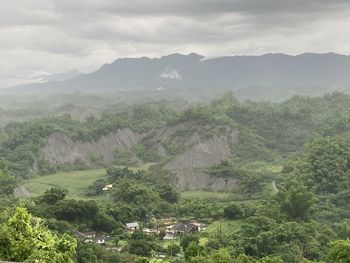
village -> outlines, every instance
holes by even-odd
[[[165,242],[174,240],[178,240],[182,237],[191,234],[197,233],[205,230],[206,225],[201,223],[195,222],[179,222],[174,218],[167,218],[163,219],[155,219],[151,220],[154,226],[153,228],[148,227],[143,223],[135,222],[125,223],[124,228],[125,232],[130,236],[135,232],[139,231],[146,235],[153,235],[158,237],[161,241]],[[116,245],[114,241],[113,243],[113,238],[106,234],[102,233],[98,233],[94,231],[85,232],[79,231],[75,231],[74,236],[78,239],[86,243],[93,243],[101,245],[106,246],[113,251],[117,252],[121,252],[126,242],[118,242]]]

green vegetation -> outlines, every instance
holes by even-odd
[[[73,172],[61,172],[50,175],[38,177],[28,180],[23,182],[23,186],[33,195],[40,195],[44,193],[48,189],[55,187],[59,187],[68,190],[68,198],[79,198],[77,199],[86,198],[86,195],[85,195],[89,185],[90,185],[97,180],[105,178],[106,174],[105,169],[101,169],[97,170],[75,171]]]
[[[232,194],[225,192],[219,192],[201,191],[186,191],[181,193],[181,197],[184,199],[190,199],[188,200],[199,199],[220,199],[218,200],[222,199],[226,200],[230,198]]]
[[[76,231],[93,231],[109,237],[106,244],[107,249],[99,245],[80,242],[69,250],[68,257],[76,262],[86,263],[125,262],[181,262],[185,263],[204,262],[240,263],[245,262],[275,263],[330,262],[348,262],[350,230],[350,123],[350,96],[336,93],[319,98],[296,97],[279,104],[256,102],[239,102],[230,95],[203,105],[196,105],[179,112],[167,108],[148,105],[135,106],[124,112],[103,114],[100,118],[90,117],[84,121],[77,121],[67,116],[34,120],[23,123],[10,123],[0,133],[0,152],[2,159],[0,167],[0,204],[11,211],[16,207],[23,206],[36,218],[42,218],[45,226],[37,227],[57,243],[64,238],[63,232],[72,235]],[[157,163],[151,167],[131,168],[104,163],[101,157],[91,156],[95,161],[91,169],[104,165],[105,169],[62,172],[64,165],[55,165],[44,160],[40,150],[49,134],[59,131],[78,141],[91,141],[125,126],[144,135],[128,152],[116,149],[115,154],[121,156],[121,162],[128,163],[136,155],[140,160]],[[221,192],[195,191],[179,193],[172,185],[169,176],[162,166],[169,160],[184,151],[199,139],[227,135],[227,131],[238,131],[238,143],[226,140],[232,150],[226,159],[201,171],[219,180],[232,179],[236,186]],[[204,224],[204,230],[198,233],[186,234],[174,241],[163,241],[165,227],[176,222],[199,222]],[[20,229],[6,229],[14,213],[0,215],[4,239],[0,242],[7,242],[17,249],[22,249],[9,237],[19,235],[18,239],[22,238]],[[13,188],[19,183],[35,194],[27,200],[20,201],[9,197]],[[146,234],[142,231],[128,231],[123,225],[131,222],[138,222],[142,228],[157,230]],[[172,134],[164,142],[159,134],[166,130]],[[5,253],[9,248],[0,252],[0,258],[16,260]],[[45,253],[52,255],[63,253],[50,247]],[[24,261],[32,255],[27,249],[19,259]],[[25,221],[30,217],[26,211],[21,210]],[[107,191],[101,190],[105,185],[112,185]],[[88,165],[79,163],[79,168],[86,169]],[[71,169],[77,168],[77,164],[70,164]],[[118,253],[111,252],[117,249],[122,251]],[[175,252],[183,257],[175,257]],[[35,247],[31,251],[41,250]],[[156,256],[165,256],[164,260]],[[38,226],[27,223],[34,228]]]
[[[35,196],[43,194],[46,190],[53,187],[57,187],[68,190],[68,198],[84,199],[87,198],[86,193],[90,185],[92,184],[97,180],[106,178],[106,169],[96,169],[94,170],[75,171],[69,172],[59,172],[54,174],[32,178],[23,182],[22,184],[29,192]],[[148,163],[141,167],[132,167],[128,168],[132,171],[148,170],[153,163]]]
[[[0,258],[4,260],[8,260],[20,262],[36,262],[59,263],[68,263],[72,262],[76,247],[76,242],[73,238],[66,234],[60,237],[52,233],[45,227],[43,225],[40,218],[34,218],[23,208],[17,208],[13,215],[8,215],[7,220],[0,225]]]
[[[221,235],[230,235],[239,230],[241,225],[241,221],[239,220],[232,220],[222,219],[214,222],[208,225],[203,232],[204,235],[208,235],[209,237],[213,237]]]

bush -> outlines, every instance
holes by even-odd
[[[236,204],[231,204],[231,205],[225,208],[224,211],[224,217],[228,218],[229,219],[238,219],[243,217],[243,210]]]

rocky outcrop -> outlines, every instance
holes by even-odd
[[[216,191],[221,190],[228,190],[233,188],[236,184],[235,180],[231,178],[220,178],[212,176],[205,172],[205,168],[219,163],[231,155],[231,147],[237,143],[238,143],[238,130],[231,130],[226,132],[226,134],[219,135],[215,135],[211,138],[203,139],[198,143],[190,147],[184,152],[178,155],[167,163],[164,167],[165,169],[169,170],[174,184],[181,190],[192,190],[207,189]]]
[[[132,154],[131,150],[134,145],[139,142],[142,136],[127,128],[125,128],[101,137],[98,140],[89,142],[75,141],[65,134],[56,132],[52,134],[47,138],[47,142],[45,146],[42,150],[43,157],[47,160],[53,163],[59,164],[83,162],[89,165],[94,157],[101,158],[107,163],[113,163],[118,157],[116,154],[116,149],[129,152]],[[135,162],[142,163],[134,154],[133,158]]]
[[[196,130],[192,131],[184,124],[179,124],[174,126],[155,129],[143,134],[137,133],[127,128],[118,130],[117,132],[106,135],[95,141],[88,142],[76,141],[62,133],[53,133],[47,139],[47,143],[42,150],[42,154],[45,159],[52,163],[61,164],[81,162],[93,165],[92,156],[102,158],[104,163],[111,164],[118,160],[118,152],[128,152],[135,163],[142,164],[142,160],[138,159],[133,151],[133,146],[146,140],[149,146],[156,150],[159,156],[164,157],[169,161],[162,168],[168,171],[174,185],[180,190],[199,190],[206,189],[216,191],[225,190],[229,190],[235,187],[237,183],[233,178],[220,178],[216,176],[212,176],[205,172],[209,166],[215,165],[228,158],[232,155],[231,151],[238,142],[238,130],[230,127],[223,127],[216,129],[216,127],[203,127],[203,130]],[[169,153],[164,145],[167,145],[175,148],[175,153]]]

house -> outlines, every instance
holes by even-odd
[[[105,237],[103,236],[96,236],[90,239],[92,240],[89,242],[93,242],[97,244],[104,245],[105,245],[106,241],[105,243]]]
[[[96,232],[85,232],[75,231],[74,234],[75,237],[79,239],[84,241],[86,243],[93,242],[97,244],[104,245],[105,245],[105,237],[103,236],[97,236]]]
[[[191,223],[198,228],[198,232],[200,232],[200,231],[205,229],[206,225],[201,223],[193,222],[195,223]]]
[[[198,232],[199,230],[198,226],[194,225],[196,224],[188,223],[175,223],[177,224],[173,225],[172,229],[171,229],[174,235],[178,236],[179,235],[186,235],[192,233]]]
[[[126,227],[129,233],[133,233],[135,230],[139,230],[140,228],[139,224],[136,222],[132,222],[134,223],[126,223]]]

